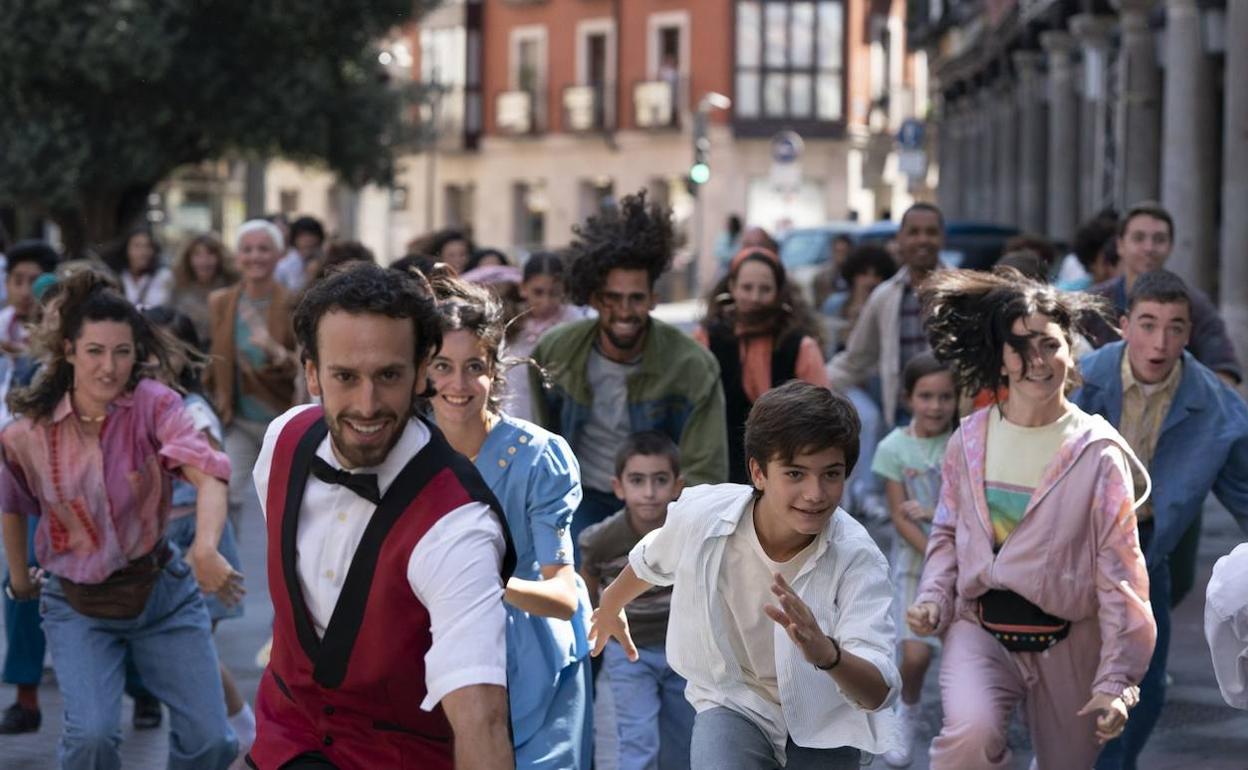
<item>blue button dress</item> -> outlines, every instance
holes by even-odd
[[[578,576],[579,605],[571,621],[536,616],[507,604],[508,687],[518,769],[577,770],[590,767],[592,756],[592,694],[587,635],[590,611],[589,596]],[[517,555],[516,578],[540,581],[542,565],[574,563],[570,524],[582,496],[578,465],[566,440],[524,420],[504,415],[488,435],[474,463],[503,507]]]

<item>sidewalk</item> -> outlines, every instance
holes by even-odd
[[[1231,709],[1221,700],[1203,634],[1204,589],[1214,561],[1243,539],[1231,519],[1215,501],[1207,505],[1197,586],[1175,613],[1170,668],[1174,679],[1165,713],[1139,765],[1146,770],[1243,770],[1248,764],[1248,713]],[[249,698],[254,694],[261,672],[254,662],[255,653],[268,637],[271,615],[264,569],[264,533],[257,510],[246,515],[240,544],[248,591],[243,618],[222,623],[217,634],[218,650]],[[50,671],[41,692],[44,721],[41,731],[31,735],[0,738],[0,770],[55,770],[56,741],[61,729],[61,700]],[[130,727],[131,701],[123,697],[122,726],[122,766],[128,770],[157,770],[166,766],[167,728],[136,732]],[[615,770],[612,706],[604,680],[598,689],[597,715],[598,757],[597,770]],[[912,770],[927,770],[926,746],[939,727],[940,713],[935,664],[929,674],[924,694],[927,731],[917,748]],[[1024,731],[1016,723],[1010,744],[1017,749],[1013,768],[1026,770],[1029,759]],[[0,708],[13,701],[13,687],[0,687]],[[883,761],[877,758],[871,767],[885,768]]]

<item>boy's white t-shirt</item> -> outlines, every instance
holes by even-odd
[[[766,605],[780,606],[771,589],[774,574],[780,573],[791,585],[803,566],[816,549],[818,537],[787,562],[776,562],[768,557],[757,537],[752,506],[741,517],[736,530],[726,540],[717,586],[718,601],[722,603],[726,625],[725,634],[740,666],[744,684],[775,707],[773,714],[765,715],[781,732],[785,729],[776,667],[775,638],[778,626],[762,609]],[[705,707],[721,705],[717,694],[713,702],[707,702]],[[695,709],[702,710],[702,706],[694,700]]]

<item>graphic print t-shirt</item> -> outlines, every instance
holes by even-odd
[[[987,451],[985,473],[985,493],[994,536],[994,546],[999,549],[1008,536],[1018,525],[1049,464],[1064,442],[1081,431],[1087,416],[1073,408],[1055,422],[1040,427],[1024,427],[1009,422],[997,407],[993,407],[988,422]]]

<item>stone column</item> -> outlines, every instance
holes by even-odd
[[[957,103],[947,95],[942,97],[940,120],[937,131],[939,166],[939,185],[937,191],[937,200],[942,210],[947,214],[954,211],[960,195],[959,188],[959,167],[958,146],[955,126]]]
[[[993,170],[995,158],[993,149],[996,138],[993,117],[993,104],[992,93],[987,86],[981,84],[976,94],[974,105],[974,118],[976,125],[976,134],[975,157],[977,162],[976,181],[976,204],[973,216],[982,222],[992,218],[994,188],[995,180]]]
[[[1116,109],[1118,163],[1116,184],[1119,207],[1123,209],[1145,200],[1155,200],[1159,197],[1161,81],[1154,38],[1149,26],[1149,15],[1156,0],[1115,0],[1120,12],[1121,36],[1118,79],[1119,87]]]
[[[1070,18],[1070,30],[1078,40],[1082,53],[1083,64],[1082,68],[1083,78],[1081,113],[1082,132],[1080,174],[1080,221],[1088,219],[1110,202],[1110,196],[1104,186],[1107,146],[1108,115],[1106,102],[1107,86],[1106,68],[1108,60],[1110,37],[1114,23],[1113,17],[1082,14]]]
[[[959,140],[960,178],[958,209],[958,217],[963,218],[971,216],[975,198],[976,173],[977,165],[974,153],[975,142],[973,113],[974,109],[973,94],[968,93],[959,98],[958,129]]]
[[[1017,223],[1018,161],[1019,152],[1014,82],[1007,77],[1002,77],[993,93],[995,120],[996,141],[994,145],[995,153],[995,171],[993,220],[999,223],[1010,225]]]
[[[1224,82],[1240,86],[1225,88],[1222,179],[1222,232],[1220,270],[1220,293],[1222,314],[1241,362],[1248,359],[1248,214],[1248,90],[1242,86],[1248,82],[1248,47],[1236,44],[1226,46]],[[1231,41],[1248,40],[1248,3],[1231,0],[1226,7],[1226,40]]]
[[[1046,206],[1047,114],[1044,98],[1044,76],[1041,70],[1044,55],[1036,51],[1019,51],[1012,54],[1018,77],[1019,150],[1018,155],[1018,224],[1021,229],[1032,232],[1043,232],[1046,226]]]
[[[1200,10],[1196,0],[1167,0],[1165,91],[1162,154],[1162,202],[1172,215],[1175,227],[1174,247],[1167,266],[1191,284],[1212,295],[1217,272],[1215,199],[1217,140],[1214,113],[1212,73],[1209,58],[1203,47]],[[1226,209],[1229,218],[1246,216],[1248,212]],[[1245,83],[1228,81],[1228,90],[1245,88]]]
[[[1041,33],[1041,43],[1047,55],[1049,75],[1048,88],[1049,103],[1048,170],[1046,233],[1050,239],[1069,241],[1077,224],[1079,201],[1079,120],[1078,99],[1075,91],[1073,57],[1075,42],[1071,35],[1058,29]]]

